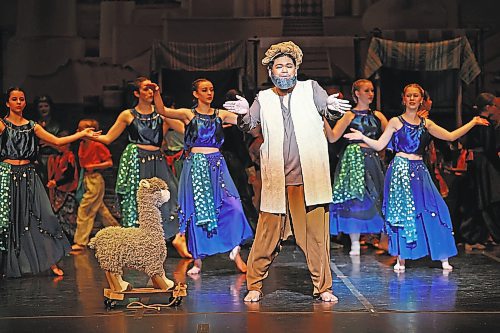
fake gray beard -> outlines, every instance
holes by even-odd
[[[295,76],[288,78],[278,77],[272,74],[271,73],[270,77],[274,85],[278,88],[282,90],[284,90],[294,87],[297,82],[297,77]]]

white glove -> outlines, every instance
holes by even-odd
[[[339,112],[343,114],[347,111],[349,111],[352,107],[349,102],[348,100],[338,99],[339,93],[338,93],[328,96],[327,101],[327,108],[330,110]]]
[[[235,101],[226,101],[223,105],[224,108],[229,111],[237,114],[241,114],[243,115],[248,113],[249,109],[249,104],[247,100],[243,97],[236,95],[237,100]]]

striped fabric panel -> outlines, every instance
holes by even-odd
[[[401,42],[374,37],[371,41],[368,51],[364,72],[365,77],[369,77],[375,73],[382,66],[396,69],[422,71],[438,71],[454,69],[459,69],[459,74],[461,79],[468,84],[474,80],[480,73],[480,68],[467,38],[461,37],[437,42],[417,43]]]
[[[243,41],[224,41],[226,42],[208,43],[185,43],[175,42],[157,43],[153,45],[151,55],[151,69],[158,71],[162,68],[174,70],[199,71],[214,71],[234,69],[243,67],[245,59],[245,45]]]

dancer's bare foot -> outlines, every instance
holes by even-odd
[[[247,271],[247,266],[245,262],[243,260],[239,254],[235,257],[235,259],[234,261],[236,266],[241,273],[246,273]]]
[[[192,268],[187,271],[187,274],[190,275],[197,275],[201,273],[202,262],[201,259],[196,259]]]
[[[72,251],[82,251],[86,249],[86,246],[84,245],[77,244],[73,244],[71,247]]]
[[[442,263],[442,267],[443,271],[451,271],[453,270],[453,266],[450,265],[448,261],[449,260],[443,260]]]
[[[191,259],[181,259],[177,265],[173,273],[174,279],[177,282],[186,283],[186,276],[188,269],[188,267],[193,260]]]
[[[349,253],[350,256],[360,256],[360,243],[359,241],[355,241],[351,243],[351,249]]]
[[[467,244],[466,242],[465,247],[465,251],[468,252],[472,252],[474,250],[484,250],[487,248],[482,244],[478,243],[474,244]]]
[[[330,291],[325,291],[319,295],[320,300],[321,300],[324,302],[338,302],[338,298]]]
[[[400,259],[398,258],[396,263],[393,268],[394,272],[399,273],[401,273],[405,271],[405,261],[404,259]]]
[[[185,235],[178,233],[172,242],[172,244],[177,251],[181,257],[191,259],[193,254],[189,253],[189,252],[187,248],[187,244]]]
[[[54,275],[59,276],[63,276],[64,274],[63,270],[60,268],[55,264],[51,266],[50,267],[50,268],[52,271]]]
[[[250,290],[247,294],[244,299],[244,302],[258,302],[260,301],[262,297],[262,293],[259,291],[254,290]]]
[[[241,257],[239,253],[241,247],[237,246],[230,252],[229,257],[230,259],[234,261],[236,266],[240,272],[245,273],[247,272],[247,266],[246,264]]]
[[[199,267],[194,266],[186,272],[188,273],[186,274],[191,275],[196,275],[200,274],[201,270]]]

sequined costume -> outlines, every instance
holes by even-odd
[[[163,136],[163,120],[159,114],[155,111],[150,114],[142,114],[134,109],[129,109],[134,118],[130,125],[127,128],[129,143],[122,154],[120,161],[116,186],[116,193],[119,195],[122,218],[122,225],[127,227],[138,226],[137,217],[137,206],[136,197],[139,181],[145,178],[158,177],[166,181],[171,194],[170,200],[161,207],[164,229],[166,238],[170,238],[178,232],[177,207],[177,195],[178,183],[167,164],[163,153],[159,150],[152,151],[139,148],[137,145],[149,145],[161,147]]]
[[[450,215],[447,207],[422,160],[411,160],[397,155],[389,166],[385,179],[382,211],[385,218],[389,242],[389,254],[397,255],[404,259],[416,259],[430,255],[432,260],[443,260],[458,254],[452,232],[452,225]],[[388,147],[396,153],[401,152],[411,154],[422,155],[430,140],[430,136],[425,126],[425,119],[421,118],[420,125],[414,125],[406,122],[401,116],[397,118],[402,122],[403,126],[394,133]]]
[[[35,124],[32,120],[27,124],[19,126],[13,124],[6,119],[2,119],[6,129],[0,134],[0,161],[8,159],[17,160],[30,160],[31,163],[23,165],[12,165],[4,162],[0,162],[0,204],[2,208],[0,214],[0,249],[2,253],[2,265],[3,274],[7,277],[19,277],[25,274],[37,274],[47,270],[70,251],[70,245],[53,211],[45,189],[37,174],[33,163],[37,157],[38,139],[34,132]]]
[[[200,153],[190,153],[184,162],[180,179],[179,190],[179,220],[181,233],[187,232],[188,248],[194,259],[203,258],[210,255],[227,252],[252,237],[252,231],[244,214],[237,190],[233,181],[230,176],[224,157],[220,152],[206,154]],[[192,147],[209,147],[220,148],[224,140],[222,122],[217,110],[213,115],[203,115],[192,109],[194,117],[186,127],[185,132],[185,150],[189,152]]]
[[[330,206],[330,234],[337,235],[340,231],[347,234],[356,233],[381,233],[384,223],[381,212],[383,186],[384,180],[384,168],[377,152],[370,148],[360,147],[359,141],[350,141],[342,153],[336,169],[333,188],[333,202]],[[382,131],[381,122],[371,110],[351,110],[356,115],[345,132],[350,132],[351,128],[357,129],[367,136],[373,139],[378,139]]]

